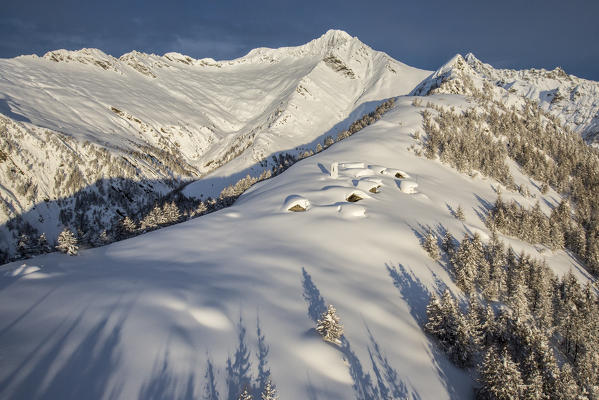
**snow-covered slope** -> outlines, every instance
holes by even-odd
[[[249,376],[259,377],[256,323],[270,351],[263,358],[282,399],[383,399],[374,392],[393,394],[393,398],[436,399],[471,399],[473,378],[454,367],[420,329],[429,295],[448,288],[459,294],[443,264],[432,261],[420,246],[419,236],[429,227],[447,229],[458,238],[477,231],[485,238],[489,233],[479,214],[485,202],[494,202],[497,182],[479,177],[468,177],[435,160],[419,157],[408,148],[415,144],[414,133],[422,131],[422,107],[412,106],[413,98],[404,96],[382,120],[319,154],[296,163],[283,174],[254,186],[231,207],[190,221],[110,245],[83,251],[76,258],[54,253],[3,266],[0,281],[0,359],[0,397],[15,399],[59,398],[64,399],[200,398],[209,379],[208,362],[214,369],[216,386],[222,398],[237,398],[228,393],[226,359],[240,349],[240,355],[251,352]],[[327,303],[335,304],[345,329],[346,344],[340,348],[323,342],[314,329],[314,318]],[[565,252],[544,252],[549,265],[561,274],[572,267],[582,278],[582,272]],[[468,109],[471,105],[461,96],[438,94],[427,98],[436,105]],[[545,208],[560,200],[552,189],[545,196],[534,188],[530,189]],[[448,209],[459,204],[465,209],[465,223],[453,218]],[[540,255],[534,248],[504,237],[516,249]],[[526,206],[534,200],[506,192]],[[531,182],[523,174],[513,174],[517,184]],[[296,204],[308,209],[304,212],[287,211]],[[333,163],[339,163],[338,176],[330,176]],[[363,199],[357,202],[346,201],[353,193]]]
[[[585,80],[569,74],[559,67],[551,71],[543,69],[514,70],[508,69],[497,69],[479,60],[471,52],[464,57],[457,55],[440,68],[414,90],[414,94],[424,95],[431,92],[464,93],[463,81],[466,76],[479,86],[484,82],[490,83],[493,87],[505,89],[504,93],[498,93],[505,98],[509,97],[516,98],[526,98],[537,102],[542,109],[560,118],[563,123],[574,131],[580,133],[587,142],[595,145],[599,143],[599,82]]]
[[[28,226],[47,233],[51,241],[63,226],[79,226],[76,220],[89,219],[90,230],[107,229],[114,218],[136,213],[142,205],[135,202],[148,203],[192,180],[203,178],[213,170],[219,173],[188,189],[187,194],[198,197],[217,196],[221,189],[249,173],[256,176],[273,165],[271,156],[282,152],[296,154],[321,142],[328,135],[334,136],[359,116],[372,110],[386,98],[407,93],[430,73],[403,64],[371,48],[344,32],[332,30],[303,46],[275,49],[255,49],[244,57],[230,61],[198,60],[176,53],[161,56],[132,52],[117,59],[96,49],[74,51],[56,50],[41,57],[25,56],[0,61],[0,221],[3,225],[0,238],[3,243],[15,241],[4,225],[9,219],[14,231],[29,231]],[[77,217],[76,202],[90,210]]]

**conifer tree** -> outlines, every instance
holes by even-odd
[[[480,377],[482,386],[480,394],[482,398],[492,400],[507,400],[520,399],[523,393],[524,384],[517,366],[505,348],[500,355],[495,348],[491,347],[485,355],[483,363],[481,367],[481,375]]]
[[[208,208],[204,202],[200,202],[195,210],[192,214],[192,216],[200,216],[206,213]]]
[[[72,256],[77,255],[78,251],[78,247],[77,240],[73,233],[66,227],[59,235],[57,240],[58,244],[56,245],[57,250]]]
[[[119,239],[123,239],[129,237],[134,234],[137,229],[137,225],[129,216],[125,216],[124,218],[120,220],[117,229],[117,235]]]
[[[163,215],[164,223],[169,224],[173,224],[179,222],[181,215],[180,211],[178,207],[173,200],[172,202],[168,203],[166,203],[163,207]]]
[[[101,245],[105,245],[111,242],[111,238],[106,230],[104,228],[100,234],[98,238],[98,240]]]
[[[52,249],[47,240],[46,234],[42,233],[39,237],[38,242],[38,246],[40,250],[41,253],[48,253],[52,251]]]
[[[423,247],[427,252],[432,259],[439,262],[440,257],[440,253],[439,248],[437,243],[437,239],[433,232],[429,229],[424,239],[423,243]]]
[[[251,394],[249,392],[247,388],[245,388],[241,393],[238,398],[238,400],[252,400],[253,398]]]
[[[530,375],[524,383],[523,399],[530,400],[539,400],[547,398],[543,392],[543,382],[542,377],[538,369],[535,369]]]
[[[425,331],[435,337],[440,338],[445,335],[443,310],[442,309],[441,304],[438,298],[435,294],[432,294],[428,304],[426,308],[427,320],[424,326]]]
[[[483,331],[484,321],[486,317],[486,309],[476,295],[471,294],[469,298],[468,307],[468,311],[465,317],[465,321],[467,325],[473,347],[477,347],[482,343],[483,337]],[[472,351],[478,350],[473,348]]]
[[[278,396],[276,392],[276,390],[270,379],[267,382],[265,387],[261,394],[261,400],[278,400]]]
[[[484,316],[482,319],[482,323],[480,327],[481,335],[481,345],[485,348],[489,347],[493,343],[494,337],[496,334],[495,314],[491,306],[487,304],[484,311]]]
[[[574,361],[574,366],[576,374],[576,379],[581,390],[587,394],[589,398],[594,399],[599,397],[599,354],[595,351],[585,351]]]
[[[343,328],[340,322],[340,320],[336,313],[336,309],[333,305],[329,305],[327,311],[322,314],[320,318],[317,322],[316,330],[320,333],[324,340],[341,346],[341,338],[343,334]]]
[[[476,250],[472,245],[471,240],[467,237],[465,237],[460,244],[459,248],[456,251],[452,260],[455,271],[456,280],[456,284],[467,294],[473,291],[477,269],[477,259]]]
[[[465,221],[465,216],[462,208],[459,204],[455,212],[455,218],[456,218],[460,221]]]
[[[551,399],[562,400],[572,400],[579,399],[578,392],[579,394],[579,388],[577,383],[573,375],[572,367],[567,363],[565,363],[562,368],[559,374],[559,378],[556,382],[555,390],[549,394]]]
[[[165,221],[162,209],[156,204],[145,216],[140,223],[140,229],[143,231],[147,231],[155,229],[160,225],[164,223]]]
[[[455,330],[453,333],[453,338],[450,344],[449,353],[453,361],[460,367],[467,367],[471,366],[476,349],[476,344],[475,342],[478,338],[476,334],[472,332],[472,330],[466,317],[458,310],[456,310],[455,319]]]
[[[31,241],[29,235],[22,233],[19,237],[19,239],[17,245],[17,249],[19,257],[23,258],[32,256]]]
[[[488,281],[486,286],[481,287],[485,297],[491,300],[496,300],[504,293],[506,281],[506,276],[504,267],[506,263],[505,249],[503,244],[499,239],[496,230],[493,230],[490,242],[486,248],[486,258],[488,265]]]
[[[442,250],[446,252],[450,259],[452,258],[455,252],[456,248],[455,244],[455,240],[454,238],[449,231],[446,231],[444,236],[442,240]]]

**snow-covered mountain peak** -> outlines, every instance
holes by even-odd
[[[82,49],[73,51],[62,49],[51,51],[44,54],[42,58],[53,62],[76,63],[88,64],[100,67],[105,70],[113,70],[118,72],[118,61],[115,57],[111,56],[96,48],[84,48]]]
[[[473,62],[479,62],[478,58],[471,52],[468,52],[464,58],[469,64]]]
[[[175,62],[179,62],[184,64],[191,65],[197,61],[193,58],[189,56],[176,52],[169,52],[163,55],[163,57],[170,61]]]
[[[440,76],[452,71],[456,70],[463,71],[467,65],[466,59],[459,53],[455,55],[436,71],[435,74],[436,76]]]
[[[290,57],[296,58],[309,56],[323,58],[329,54],[345,46],[349,43],[358,44],[362,46],[366,46],[356,38],[341,30],[330,30],[321,36],[305,44],[291,47],[283,47],[274,49],[265,47],[253,49],[246,55],[240,58],[230,61],[229,64],[234,64],[252,62],[278,62],[282,59]]]
[[[560,66],[552,70],[530,68],[522,70],[498,69],[477,59],[473,54],[469,53],[464,57],[457,54],[411,92],[416,95],[426,95],[432,93],[446,93],[470,95],[473,90],[489,90],[482,88],[485,83],[495,88],[492,93],[511,105],[525,98],[537,102],[541,108],[558,117],[570,128],[579,133],[589,143],[597,145],[599,137],[599,83],[568,75]]]
[[[326,47],[331,48],[335,48],[340,46],[353,39],[359,41],[358,39],[353,37],[345,31],[341,30],[333,29],[329,30],[319,38],[315,40],[325,44]]]

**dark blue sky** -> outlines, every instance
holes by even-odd
[[[355,1],[351,0],[289,1],[250,0],[240,1],[215,0],[173,1],[157,0],[86,1],[64,0],[0,0],[0,57],[11,57],[23,54],[42,54],[49,50],[61,48],[74,49],[85,47],[96,47],[117,57],[133,49],[160,54],[170,51],[177,51],[198,58],[230,59],[241,56],[252,48],[299,45],[319,36],[331,28],[342,29],[376,49],[384,51],[400,61],[420,68],[435,69],[456,53],[473,52],[478,58],[497,67],[525,68],[535,67],[551,69],[560,65],[569,73],[589,79],[599,80],[599,0],[555,0],[452,1],[424,0]]]

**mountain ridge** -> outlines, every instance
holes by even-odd
[[[114,186],[124,193],[151,190],[150,202],[191,181],[217,174],[218,180],[210,179],[208,188],[202,183],[188,188],[186,194],[198,198],[217,197],[222,189],[248,174],[257,176],[279,164],[271,158],[283,153],[296,157],[337,134],[390,97],[406,93],[429,73],[407,66],[339,31],[330,31],[305,45],[278,49],[259,49],[239,59],[214,64],[173,53],[157,56],[131,52],[117,59],[96,49],[48,52],[44,57],[21,57],[0,61],[0,106],[5,134],[0,150],[11,158],[0,167],[2,182],[3,223],[35,207],[41,214],[22,222],[47,232],[51,241],[63,225],[74,224],[66,212],[60,220],[55,213],[36,206],[47,200],[60,200],[89,186],[92,198],[106,198]],[[104,201],[94,213],[109,205],[94,230],[107,225],[112,216],[140,212],[140,207],[133,205],[128,209]],[[122,177],[131,183],[116,183],[101,189],[94,189],[94,182],[104,182]],[[11,243],[9,252],[14,252],[15,239],[4,225],[3,243]],[[50,137],[56,138],[52,153],[46,147]],[[154,182],[151,188],[142,181]]]

